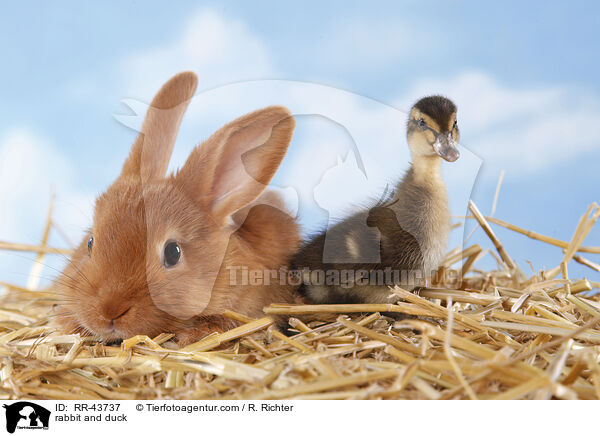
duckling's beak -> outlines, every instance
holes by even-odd
[[[460,155],[456,142],[452,139],[451,133],[441,133],[437,135],[437,136],[433,146],[434,151],[441,157],[447,161],[452,162],[456,161]]]

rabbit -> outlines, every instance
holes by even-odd
[[[389,286],[398,285],[410,291],[424,284],[438,267],[443,257],[450,228],[450,215],[446,186],[441,175],[441,161],[455,162],[460,155],[457,146],[460,134],[457,122],[457,108],[451,100],[440,96],[431,96],[420,99],[412,108],[408,118],[407,138],[413,161],[406,174],[389,193],[385,191],[377,204],[356,213],[339,222],[328,230],[317,234],[305,242],[292,261],[292,266],[303,278],[298,292],[310,302],[318,304],[361,303],[391,303],[399,299],[391,290]],[[321,270],[329,281],[320,280],[315,273]]]
[[[264,317],[262,308],[272,302],[293,303],[299,300],[292,287],[280,283],[248,284],[233,275],[242,267],[251,270],[276,270],[287,266],[300,241],[298,222],[285,209],[282,199],[265,189],[276,172],[292,139],[296,122],[287,108],[272,106],[247,114],[225,125],[192,151],[184,165],[173,174],[165,175],[182,117],[197,87],[197,76],[191,72],[182,72],[170,79],[155,96],[146,114],[141,130],[117,179],[95,202],[93,225],[54,284],[59,295],[56,318],[63,331],[92,335],[110,343],[137,335],[155,336],[163,332],[173,333],[180,346],[192,343],[212,332],[222,332],[239,324],[221,314],[229,309],[250,317]]]

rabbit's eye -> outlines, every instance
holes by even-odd
[[[93,246],[94,241],[94,237],[92,236],[91,236],[88,241],[87,244],[88,252],[91,254]]]
[[[168,267],[172,267],[176,265],[179,261],[181,257],[181,249],[176,242],[171,241],[166,244],[164,250],[164,266],[168,268]]]

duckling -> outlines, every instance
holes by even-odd
[[[359,303],[388,303],[398,300],[388,286],[398,285],[410,290],[424,283],[437,269],[443,257],[450,228],[450,216],[447,191],[441,172],[442,159],[452,163],[460,157],[457,145],[460,136],[457,121],[457,108],[451,100],[441,96],[431,96],[420,99],[411,109],[407,125],[407,139],[412,158],[412,164],[404,176],[389,193],[384,191],[381,200],[371,207],[348,217],[329,229],[318,234],[304,243],[292,260],[292,267],[299,272],[301,279],[300,292],[308,302],[320,304]]]

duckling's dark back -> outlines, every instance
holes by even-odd
[[[391,303],[389,286],[397,285],[407,289],[422,284],[424,279],[431,275],[431,269],[436,269],[444,253],[449,219],[448,209],[444,205],[445,192],[432,192],[436,187],[415,182],[413,171],[409,170],[394,192],[392,204],[378,205],[349,217],[326,231],[320,233],[304,244],[292,260],[293,268],[307,271],[339,272],[338,277],[343,281],[342,272],[355,276],[361,271],[367,271],[370,277],[365,284],[354,284],[340,281],[328,284],[314,283],[306,272],[300,291],[309,301],[317,303]],[[376,247],[379,260],[374,262],[364,261],[372,256],[372,247]],[[328,258],[336,258],[345,260],[338,262],[334,261],[324,262],[325,250],[329,252]],[[348,261],[356,258],[356,262]]]

